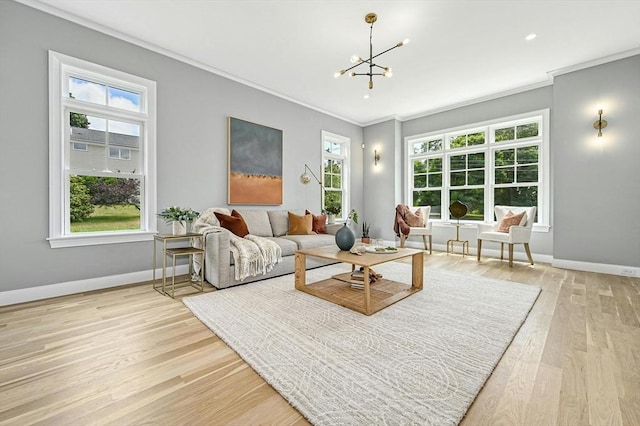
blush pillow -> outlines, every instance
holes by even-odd
[[[500,232],[508,233],[511,226],[519,226],[522,222],[526,222],[526,212],[522,211],[520,214],[514,215],[513,211],[508,211],[505,215],[501,220],[498,225],[497,231]]]
[[[289,224],[289,229],[286,235],[312,235],[316,233],[312,229],[313,222],[313,218],[311,214],[305,214],[304,216],[300,216],[290,212],[288,212]]]
[[[407,211],[405,215],[405,222],[411,227],[424,227],[426,223],[425,218],[423,217],[420,209],[419,209],[414,213],[410,211]]]
[[[216,217],[220,223],[220,226],[228,230],[239,237],[243,238],[245,236],[249,233],[248,227],[242,216],[235,210],[233,210],[231,215],[227,215],[222,213],[215,212]]]
[[[312,231],[318,234],[327,234],[326,228],[327,214],[322,214],[318,216],[313,215],[310,211],[306,210],[305,215],[312,214]]]

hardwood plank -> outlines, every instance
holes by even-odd
[[[158,294],[149,282],[4,307],[0,307],[0,424],[220,424],[243,425],[257,424],[306,425],[307,421],[264,381],[241,358],[191,314],[180,299],[194,290],[180,289],[175,300]],[[424,258],[424,292],[429,290],[429,271],[440,269],[539,286],[543,290],[528,317],[460,424],[464,425],[563,425],[640,424],[640,279],[558,269],[548,265],[517,262],[509,269],[507,261],[483,257],[479,264],[474,257],[436,252]],[[410,257],[401,261],[410,265]]]

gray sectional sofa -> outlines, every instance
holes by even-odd
[[[218,232],[207,233],[205,240],[205,259],[204,276],[206,281],[219,289],[256,281],[271,277],[293,273],[295,269],[295,251],[299,249],[321,247],[319,246],[335,245],[335,233],[343,224],[327,224],[327,234],[303,235],[286,235],[289,228],[288,217],[289,211],[298,215],[304,215],[305,210],[266,210],[244,209],[234,209],[241,214],[247,224],[250,234],[268,238],[281,246],[283,262],[279,263],[268,273],[249,277],[241,281],[235,279],[233,257],[230,250],[229,231],[222,229]],[[321,259],[307,258],[307,269],[326,265],[332,263]],[[208,209],[202,214],[212,211],[230,215],[231,209],[222,207]]]

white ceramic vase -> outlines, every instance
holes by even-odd
[[[175,235],[183,235],[187,233],[187,228],[186,230],[185,222],[183,221],[174,220],[172,223],[172,234]]]

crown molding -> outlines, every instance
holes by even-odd
[[[640,54],[640,47],[632,49],[603,57],[598,58],[566,67],[550,71],[548,74],[552,80],[557,76],[566,74],[603,64],[623,59]]]

